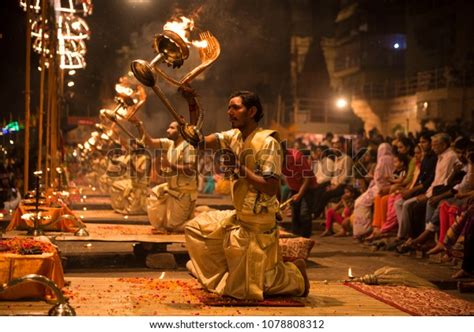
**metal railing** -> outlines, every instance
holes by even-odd
[[[419,92],[451,87],[465,87],[474,86],[474,70],[469,70],[458,72],[453,69],[446,67],[417,73],[417,75],[410,76],[403,79],[393,80],[386,80],[383,82],[371,82],[350,88],[345,88],[346,94],[357,98],[376,99],[392,98],[413,95]],[[294,122],[294,112],[311,122],[319,122],[323,123],[338,122],[343,118],[343,113],[335,111],[332,99],[312,98],[297,98],[296,101],[293,99],[282,100],[280,106],[279,114],[292,115],[290,116],[281,116],[281,122]]]
[[[418,92],[433,90],[451,87],[461,87],[474,86],[474,70],[459,72],[446,67],[428,71],[418,72],[417,75],[398,80],[389,80],[382,82],[371,82],[358,86],[353,87],[351,92],[353,96],[371,99],[391,98],[403,96],[412,95]]]
[[[346,112],[335,112],[334,99],[310,98],[299,98],[296,100],[288,100],[282,101],[282,111],[286,114],[292,114],[296,111],[300,118],[300,119],[305,118],[309,122],[329,123],[334,122],[340,122],[346,120]],[[296,118],[291,117],[289,122],[293,122]]]

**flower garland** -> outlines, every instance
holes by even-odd
[[[0,248],[1,252],[7,253],[20,254],[31,254],[52,253],[56,250],[53,244],[32,239],[33,238],[19,238],[15,237],[10,239],[0,240]]]

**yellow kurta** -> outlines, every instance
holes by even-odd
[[[183,232],[185,223],[191,218],[194,211],[195,203],[197,196],[197,175],[179,173],[168,168],[169,169],[162,169],[161,175],[166,179],[166,183],[154,187],[151,194],[147,200],[147,211],[150,222],[156,229],[177,232]],[[195,165],[196,161],[195,149],[188,143],[184,141],[175,146],[174,141],[167,139],[160,139],[160,146],[166,153],[166,157],[169,162],[173,164],[180,165],[190,164]]]
[[[266,295],[284,294],[298,296],[303,294],[305,286],[302,274],[293,263],[284,263],[281,258],[278,242],[278,231],[276,226],[275,215],[278,210],[278,202],[276,197],[257,192],[243,177],[232,183],[232,197],[236,211],[213,211],[202,214],[187,223],[185,230],[187,247],[192,261],[188,266],[191,271],[208,290],[222,295],[226,295],[241,299],[250,299],[261,300]],[[232,130],[217,134],[222,148],[231,149],[247,167],[264,176],[281,176],[281,153],[278,141],[271,136],[272,132],[257,129],[244,142],[239,130]]]

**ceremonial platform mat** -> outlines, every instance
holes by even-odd
[[[109,194],[101,191],[100,190],[99,188],[95,188],[95,190],[89,187],[79,187],[77,188],[82,198],[83,195],[90,196],[109,196]]]
[[[81,198],[80,200],[76,201],[75,201],[71,204],[71,208],[75,210],[81,210],[85,207],[90,210],[112,210],[111,201],[110,196],[86,196],[86,198]]]
[[[73,210],[76,216],[79,216],[83,222],[88,223],[98,223],[123,224],[146,225],[150,225],[148,218],[146,214],[140,215],[123,215],[112,210],[91,210],[88,209],[84,210]]]
[[[209,306],[226,307],[304,307],[305,303],[296,299],[292,297],[278,297],[278,296],[266,298],[260,301],[254,300],[241,300],[230,297],[222,296],[215,294],[210,293],[202,289],[196,289],[194,295],[204,304]]]
[[[104,235],[104,236],[109,235],[149,235],[153,234],[158,235],[155,233],[153,233],[153,227],[149,225],[122,225],[106,224],[102,224],[88,223],[87,226],[87,230],[97,236]],[[294,238],[298,236],[296,236],[284,230],[280,229],[280,238]],[[160,235],[177,235],[182,233],[167,232],[166,234],[157,234]]]
[[[157,234],[152,233],[152,226],[144,225],[122,225],[100,224],[87,224],[87,231],[89,232],[89,236],[83,237],[72,236],[66,233],[62,233],[54,238],[58,241],[105,241],[116,242],[120,241],[127,242],[138,242],[161,243],[184,243],[185,241],[184,234],[180,233]]]
[[[455,316],[466,315],[470,316],[474,315],[474,304],[461,299],[456,298],[439,290],[427,288],[417,288],[402,286],[393,286],[367,285],[359,283],[347,283],[346,285],[378,300],[390,305],[411,315],[418,316]]]
[[[407,315],[404,312],[344,285],[339,283],[333,283],[311,282],[311,291],[308,298],[294,298],[304,303],[305,307],[273,307],[261,306],[239,307],[212,307],[205,304],[195,295],[202,287],[193,279],[166,279],[166,273],[162,273],[163,279],[155,278],[66,278],[71,282],[66,291],[70,298],[70,303],[75,309],[78,315],[158,315],[162,316],[181,315],[204,315],[208,316],[223,315],[233,315],[237,316],[246,315],[306,316],[327,315]],[[45,314],[50,306],[42,302],[0,302],[0,315],[22,315]]]
[[[55,241],[86,241],[133,242],[164,243],[185,243],[184,233],[178,233],[154,234],[150,225],[106,224],[86,223],[87,229],[89,236],[81,237],[76,236],[70,233],[62,232],[45,232],[45,236],[54,236]],[[290,233],[280,230],[280,234],[282,249],[282,253],[284,257],[290,257],[290,260],[307,257],[306,239],[296,238]],[[20,237],[26,237],[26,231],[11,231],[4,234],[5,238]],[[291,242],[287,241],[291,239],[298,243],[302,242],[301,250],[305,252],[306,255],[299,255],[297,250],[294,249],[299,246],[290,246]]]
[[[70,233],[58,232],[45,232],[45,236],[53,236],[55,241],[79,241],[88,242],[92,241],[115,242],[135,242],[158,243],[185,243],[184,234],[155,234],[151,233],[151,226],[131,225],[87,224],[87,229],[89,233],[89,236],[76,236]],[[18,238],[27,237],[26,232],[18,231],[12,231],[4,234],[4,238],[20,237]]]

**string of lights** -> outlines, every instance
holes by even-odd
[[[43,22],[40,14],[41,10],[41,0],[31,0],[29,6],[34,14],[30,21],[31,26],[32,46],[33,51],[45,57],[45,67],[49,67],[50,60],[54,55],[51,53],[56,53],[60,60],[59,65],[61,69],[80,69],[86,67],[85,55],[87,50],[85,40],[90,39],[90,30],[88,24],[79,15],[87,16],[92,14],[92,1],[88,0],[75,1],[71,0],[54,0],[53,5],[55,16],[56,24],[47,19]],[[56,37],[58,46],[56,51],[51,51],[50,47],[52,36]],[[27,0],[19,0],[20,5],[26,12]]]

